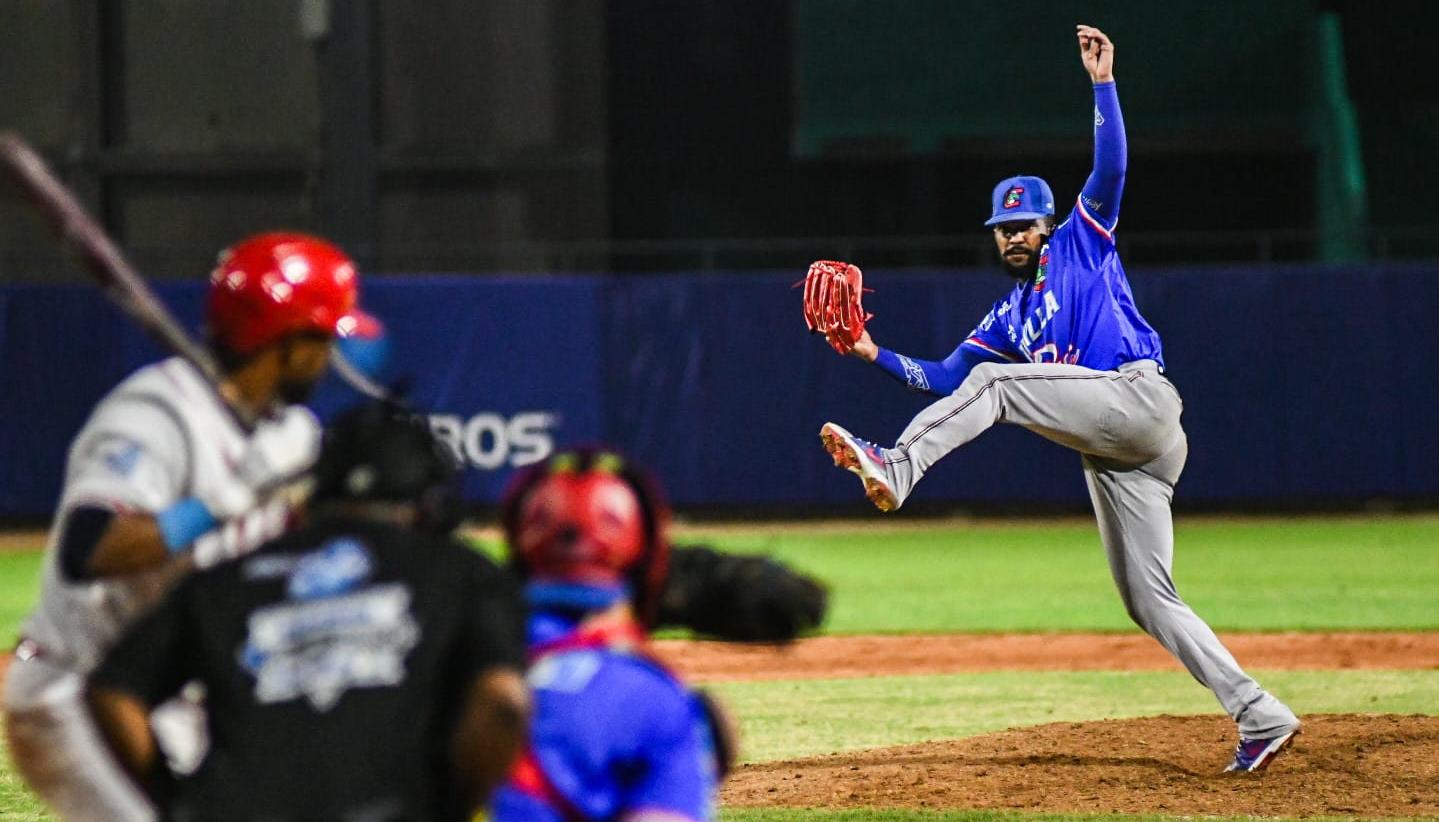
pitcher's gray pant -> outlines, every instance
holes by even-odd
[[[1082,454],[1087,484],[1115,583],[1131,618],[1178,659],[1199,682],[1212,690],[1246,737],[1272,737],[1299,725],[1294,713],[1246,674],[1212,631],[1177,594],[1171,575],[1173,552],[1172,493],[1187,458],[1187,441],[1179,421],[1183,405],[1177,391],[1151,360],[1141,360],[1108,372],[1061,364],[984,364],[977,366],[954,393],[930,405],[909,424],[893,449],[885,449],[889,481],[900,504],[931,465],[997,423],[1017,424]]]

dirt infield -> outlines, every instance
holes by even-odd
[[[21,553],[37,551],[44,547],[48,533],[43,529],[33,528],[26,529],[8,529],[0,530],[0,553]]]
[[[1268,772],[1260,775],[1220,775],[1235,742],[1233,722],[1222,716],[1148,718],[1044,725],[963,739],[742,766],[725,784],[721,801],[728,806],[835,808],[881,807],[1011,809],[1031,811],[1300,816],[1320,814],[1406,816],[1439,814],[1439,717],[1380,715],[1316,715],[1305,718],[1305,731]],[[661,653],[687,675],[700,682],[929,674],[997,670],[1182,670],[1151,638],[1137,634],[822,637],[780,647],[677,641],[659,642]],[[1246,666],[1275,669],[1439,669],[1439,633],[1230,634],[1223,639]]]
[[[693,682],[711,682],[862,677],[1016,670],[1182,670],[1178,663],[1147,636],[1139,634],[1076,634],[912,635],[816,637],[785,645],[741,644],[685,640],[662,640],[655,643],[661,657]],[[1439,669],[1439,633],[1267,633],[1226,635],[1223,641],[1246,667],[1292,670],[1388,669]],[[8,666],[10,655],[0,655],[0,679]]]
[[[1304,732],[1264,775],[1220,775],[1235,741],[1233,722],[1218,714],[1196,717],[1162,717],[1043,725],[960,739],[741,766],[725,783],[720,800],[729,807],[996,809],[1033,811],[1282,816],[1337,815],[1388,816],[1439,815],[1439,717],[1383,714],[1306,716]],[[673,640],[657,642],[661,655],[697,682],[881,676],[1008,670],[1182,670],[1151,638],[1137,634],[1096,634],[819,637],[785,646],[727,644]],[[1439,669],[1439,633],[1344,633],[1318,634],[1235,634],[1223,639],[1246,666],[1275,669]],[[0,656],[0,676],[10,656]]]
[[[1178,663],[1147,635],[1133,634],[1065,634],[852,636],[820,637],[782,646],[670,640],[657,643],[661,655],[686,676],[699,682],[858,677],[1010,670],[1182,670]],[[1439,669],[1439,633],[1344,633],[1233,634],[1222,637],[1229,648],[1247,668],[1326,670],[1341,669]]]
[[[833,808],[890,807],[1012,809],[1030,811],[1285,816],[1323,815],[1414,816],[1439,814],[1439,717],[1382,715],[1314,715],[1304,717],[1305,731],[1263,774],[1221,775],[1233,743],[1233,724],[1223,717],[1161,717],[1047,725],[955,740],[788,761],[745,765],[729,777],[721,797],[726,806]]]

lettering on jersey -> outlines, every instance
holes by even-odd
[[[1102,209],[1103,203],[1088,196],[1082,193],[1081,192],[1080,198],[1082,203],[1089,209],[1096,212]]]
[[[1080,353],[1072,344],[1068,345],[1065,353],[1061,356],[1055,343],[1049,343],[1031,351],[1031,360],[1036,363],[1046,363],[1077,364]]]
[[[249,553],[263,543],[277,537],[285,531],[291,515],[291,504],[285,489],[278,489],[275,496],[259,507],[227,521],[220,527],[198,538],[194,544],[194,559],[199,567],[208,568],[222,561]]]
[[[249,615],[246,641],[239,650],[240,664],[255,678],[254,697],[261,704],[275,704],[305,698],[317,712],[329,711],[349,689],[399,685],[405,678],[404,656],[418,643],[419,626],[410,612],[411,593],[402,583],[388,583],[341,596],[267,606]]]
[[[555,412],[532,411],[518,413],[507,419],[500,414],[485,412],[465,418],[458,415],[436,414],[429,417],[432,430],[438,438],[445,442],[464,464],[483,470],[495,470],[506,466],[519,467],[544,460],[554,451],[554,430],[560,426],[561,416]]]
[[[603,659],[599,652],[590,650],[578,650],[543,657],[531,669],[525,678],[532,689],[574,694],[583,691],[600,669]]]
[[[1005,209],[1013,209],[1018,207],[1021,203],[1021,196],[1025,190],[1022,186],[1013,186],[1008,190],[1001,206]]]
[[[979,329],[983,331],[989,331],[996,321],[997,317],[995,310],[991,310],[983,319],[979,325]],[[1008,311],[1008,302],[1000,307],[999,311]]]
[[[1035,307],[1031,316],[1025,319],[1023,326],[1022,347],[1027,350],[1042,334],[1047,325],[1060,310],[1060,305],[1053,291],[1044,291],[1041,305]]]
[[[905,377],[908,386],[915,389],[926,391],[930,390],[930,384],[925,373],[921,367],[910,358],[903,355],[897,355],[904,369]],[[993,318],[992,314],[988,319],[992,324]]]

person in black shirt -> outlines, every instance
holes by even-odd
[[[523,613],[512,580],[492,563],[450,536],[459,508],[453,488],[454,462],[421,420],[382,405],[366,405],[346,416],[328,432],[316,473],[310,523],[242,558],[190,576],[120,641],[90,678],[89,702],[107,742],[128,771],[175,820],[391,820],[468,819],[502,778],[523,737],[529,704],[523,681]],[[194,681],[204,687],[212,749],[194,776],[169,784],[145,718],[148,710]]]

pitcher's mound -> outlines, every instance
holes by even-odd
[[[1228,717],[1162,717],[1043,725],[964,739],[743,766],[728,780],[721,799],[725,805],[840,808],[896,807],[1018,809],[1036,811],[1288,816],[1355,814],[1370,816],[1439,815],[1439,716],[1349,715],[1307,715],[1303,731],[1267,771],[1257,774],[1221,774],[1237,739]]]

